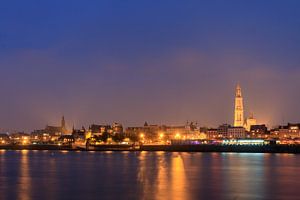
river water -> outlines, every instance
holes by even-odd
[[[300,199],[300,155],[286,154],[228,153],[181,153],[159,152],[78,152],[56,151],[13,151],[1,150],[0,155],[0,199],[19,199],[26,200],[35,199],[42,200],[51,199],[55,200],[64,199],[74,200],[79,199],[127,199],[131,200],[138,199],[160,199],[164,200],[183,199],[268,199],[272,200],[279,199]]]

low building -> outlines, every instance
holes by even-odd
[[[113,134],[123,134],[124,132],[122,124],[118,123],[116,123],[116,122],[112,124],[112,130]]]
[[[85,140],[86,138],[86,132],[87,132],[85,128],[83,127],[80,129],[75,129],[73,128],[72,134],[75,140],[79,139],[80,140]]]
[[[141,141],[147,143],[167,142],[173,139],[196,139],[205,137],[206,139],[206,135],[200,134],[200,132],[198,128],[195,123],[192,122],[182,126],[178,126],[158,125],[149,125],[146,121],[144,125],[145,126],[135,127],[128,127],[126,130],[126,137],[133,139],[131,140],[136,140]]]
[[[227,137],[232,138],[246,138],[246,131],[244,127],[229,127],[228,130]]]
[[[6,133],[0,133],[0,145],[7,145],[11,143],[11,140],[8,134]]]
[[[208,128],[206,132],[207,138],[208,139],[212,140],[215,139],[222,138],[222,136],[218,134],[218,129],[213,128],[209,128],[209,130]]]
[[[268,137],[275,139],[279,139],[279,128],[277,127],[278,128],[273,128],[268,132],[270,132],[270,136]]]
[[[31,144],[31,141],[30,134],[29,134],[22,132],[16,132],[18,133],[14,133],[10,134],[10,138],[12,143],[16,144],[25,145]]]
[[[89,129],[91,132],[93,136],[98,136],[103,134],[104,133],[112,133],[113,131],[111,126],[109,125],[102,125],[92,124],[89,128]]]
[[[228,129],[232,126],[228,124],[224,124],[222,125],[221,125],[217,128],[218,134],[219,135],[223,138],[229,138],[228,131]]]
[[[148,125],[147,121],[146,123],[145,121],[144,126],[134,127],[128,127],[125,132],[126,137],[131,138],[131,140],[140,140],[144,141],[149,140],[149,142],[152,140],[156,139],[160,131],[166,130],[166,128],[163,128],[158,125]]]
[[[250,133],[249,133],[251,138],[268,138],[270,135],[268,131],[268,129],[265,124],[261,124],[263,125],[252,125],[250,129]]]
[[[75,141],[75,139],[73,135],[65,135],[61,136],[58,140],[59,144],[64,145],[70,145],[74,143]]]
[[[224,124],[220,126],[219,125],[218,130],[217,128],[219,138],[246,138],[246,131],[244,127],[234,127],[228,124]]]
[[[288,123],[287,125],[283,126],[279,126],[278,129],[278,137],[281,138],[289,138],[293,139],[296,138],[300,138],[300,124],[298,123]]]
[[[32,132],[30,137],[31,137],[32,142],[37,143],[52,143],[57,141],[60,136],[61,138],[62,134],[59,132],[52,132],[45,129],[40,129],[42,130],[35,130]]]

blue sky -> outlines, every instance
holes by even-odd
[[[300,98],[298,93],[300,69],[300,5],[299,1],[152,1],[36,1],[32,0],[24,1],[2,1],[0,8],[0,90],[2,94],[0,101],[0,127],[7,129],[15,128],[29,130],[43,127],[46,123],[55,124],[65,114],[69,127],[73,124],[78,127],[92,123],[110,123],[116,120],[126,125],[139,125],[146,121],[150,123],[182,124],[189,120],[198,121],[200,125],[214,126],[225,122],[232,123],[234,88],[237,82],[241,83],[245,99],[246,113],[253,112],[260,122],[272,125],[289,121],[293,122],[300,121],[300,109],[298,105]]]

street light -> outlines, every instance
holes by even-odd
[[[160,139],[163,139],[164,135],[163,133],[160,133],[159,136]]]
[[[175,138],[176,139],[180,139],[181,136],[180,133],[176,133]]]
[[[142,132],[140,135],[140,142],[144,143],[144,140],[145,136]]]
[[[144,138],[144,134],[142,132],[140,135],[141,140],[142,139]]]

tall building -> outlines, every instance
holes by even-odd
[[[62,134],[66,134],[67,133],[66,124],[64,116],[63,115],[61,122],[61,130]]]
[[[240,85],[238,84],[236,88],[235,101],[234,118],[234,127],[243,127],[244,125],[244,114],[243,103],[243,99]]]

